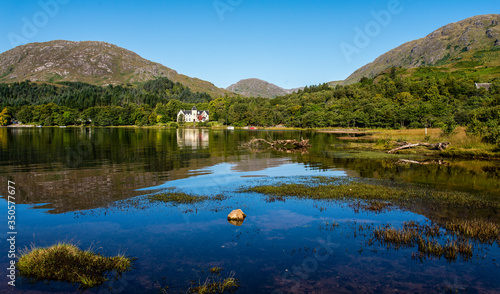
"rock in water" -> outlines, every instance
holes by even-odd
[[[247,217],[246,216],[241,209],[236,209],[238,210],[233,210],[228,216],[228,220],[243,220]]]

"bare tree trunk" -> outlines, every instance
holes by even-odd
[[[442,151],[446,149],[450,144],[451,143],[445,142],[442,142],[438,143],[433,143],[435,144],[427,143],[423,143],[407,144],[403,146],[388,151],[389,154],[394,153],[400,150],[407,149],[420,146],[424,146],[429,147],[432,149],[440,150]]]

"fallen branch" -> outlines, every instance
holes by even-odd
[[[252,147],[250,146],[255,146],[256,144],[261,143],[268,144],[270,149],[271,148],[281,151],[295,150],[299,150],[303,151],[303,149],[306,149],[311,146],[308,139],[306,140],[302,139],[301,141],[293,140],[280,140],[270,141],[263,139],[259,139],[255,138],[257,139],[253,139],[247,143],[247,146]]]
[[[420,146],[424,146],[428,147],[432,149],[439,150],[443,151],[444,150],[451,144],[447,142],[441,142],[439,143],[432,143],[434,144],[428,143],[422,143],[408,144],[388,151],[389,154],[394,153],[401,150],[406,149],[412,148]]]

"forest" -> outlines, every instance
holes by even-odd
[[[194,105],[201,110],[210,110],[210,121],[226,125],[241,126],[271,126],[282,125],[288,127],[311,128],[343,127],[352,128],[388,128],[392,129],[434,127],[451,130],[457,126],[468,126],[468,131],[482,136],[489,142],[500,145],[500,79],[493,80],[489,89],[476,87],[475,81],[466,77],[425,75],[414,77],[405,77],[395,68],[372,79],[364,78],[357,84],[331,87],[327,84],[306,87],[299,92],[271,99],[239,96],[229,96],[214,98],[205,93],[194,93],[187,87],[162,77],[139,85],[97,86],[75,82],[64,82],[53,84],[26,82],[10,84],[0,84],[0,106],[3,110],[0,116],[0,124],[5,125],[15,120],[23,123],[47,126],[60,125],[84,125],[107,126],[132,125],[157,125],[176,121],[178,110],[189,109]]]

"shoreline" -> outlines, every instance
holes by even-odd
[[[341,136],[337,138],[346,143],[346,149],[385,152],[395,148],[396,143],[401,142],[415,143],[424,142],[431,143],[446,142],[450,142],[450,147],[442,151],[432,150],[425,148],[415,148],[404,150],[398,154],[416,154],[433,157],[488,160],[492,159],[496,160],[500,160],[500,151],[494,145],[485,143],[476,137],[467,135],[464,127],[458,127],[453,135],[443,136],[441,130],[436,128],[428,129],[402,129],[398,130],[386,129],[333,128],[314,128],[272,127],[255,127],[247,126],[245,127],[234,127],[234,130],[261,131],[308,131],[325,134],[344,134],[347,136]],[[111,128],[154,129],[200,129],[229,130],[227,126],[185,126],[171,127],[167,125],[141,126],[136,125],[122,126],[76,126],[47,126],[42,128]],[[2,126],[1,128],[37,128],[37,125],[17,125]],[[352,137],[349,135],[359,135]]]

